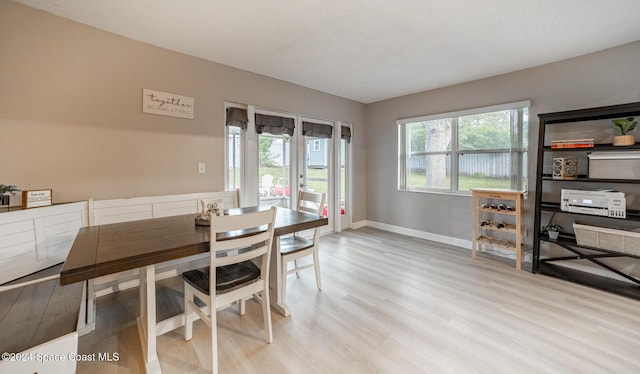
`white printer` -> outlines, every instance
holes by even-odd
[[[603,216],[618,218],[626,218],[626,201],[625,194],[619,191],[605,190],[589,191],[591,190],[583,190],[561,189],[561,210],[569,212]]]

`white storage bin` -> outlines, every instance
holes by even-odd
[[[580,245],[610,250],[628,254],[640,256],[640,232],[618,229],[608,228],[590,225],[582,223],[574,222],[573,226],[575,233],[578,246]]]
[[[640,179],[640,152],[636,151],[631,151],[627,152],[594,152],[589,155],[589,178],[600,179]]]

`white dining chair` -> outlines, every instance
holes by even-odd
[[[315,269],[316,282],[318,289],[322,289],[319,260],[319,254],[318,250],[319,246],[320,228],[316,227],[313,231],[313,236],[309,238],[302,236],[299,232],[289,236],[285,236],[280,239],[281,264],[282,274],[281,274],[283,294],[286,299],[286,287],[288,275],[294,273],[299,277],[299,272],[304,269],[312,267]],[[304,191],[299,191],[297,203],[297,210],[301,212],[308,213],[320,216],[323,209],[326,195],[323,193]],[[313,263],[301,265],[298,260],[312,255]],[[294,263],[293,268],[287,269],[290,262]]]
[[[270,344],[273,340],[270,309],[268,275],[276,212],[277,208],[273,207],[268,210],[229,216],[211,216],[210,241],[210,267],[183,273],[185,288],[185,341],[192,338],[193,326],[196,316],[200,317],[211,330],[212,368],[214,373],[218,373],[216,310],[223,309],[238,301],[254,297],[262,306],[265,329],[265,340]],[[201,309],[195,302],[195,297],[207,306]],[[251,260],[255,260],[260,265],[257,265]]]

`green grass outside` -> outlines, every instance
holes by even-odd
[[[510,181],[505,179],[492,179],[477,177],[459,176],[459,190],[465,191],[474,188],[497,188],[510,189]],[[279,179],[283,173],[282,167],[264,167],[260,169],[259,181],[262,181],[262,176],[268,173],[274,176],[273,185],[277,184]],[[327,193],[327,185],[326,181],[314,180],[308,180],[308,188],[318,192],[322,192]],[[328,169],[308,169],[308,179],[327,179]],[[409,185],[415,187],[420,187],[424,186],[424,175],[414,174],[409,174]],[[341,192],[341,196],[345,196],[345,184],[342,183]],[[343,167],[342,172],[342,179],[344,182],[345,171]],[[289,174],[289,168],[285,168],[285,174]],[[450,176],[447,176],[447,183],[450,183]],[[239,180],[235,182],[239,186]]]
[[[464,191],[473,188],[495,188],[510,189],[510,180],[506,179],[492,179],[479,177],[459,176],[459,185],[458,190]],[[425,177],[423,174],[409,174],[409,185],[415,188],[425,187]],[[446,179],[449,186],[450,184],[450,175],[447,175]]]

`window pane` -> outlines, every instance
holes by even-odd
[[[528,152],[524,151],[522,155],[521,174],[522,172],[522,185],[518,187],[520,188],[524,191],[528,190],[528,175],[527,170],[528,170],[527,166],[528,162]]]
[[[409,154],[417,152],[424,152],[426,148],[426,144],[425,131],[426,126],[424,122],[420,122],[418,123],[411,123],[406,125],[407,130],[407,145]]]
[[[469,153],[461,154],[459,158],[459,173],[458,190],[467,191],[473,188],[500,188],[509,189],[511,182],[511,153]]]
[[[340,167],[341,172],[340,177],[340,196],[341,214],[344,215],[346,208],[346,201],[345,203],[346,193],[347,182],[346,180],[347,176],[346,171],[346,161],[347,143],[345,139],[341,139],[340,144],[341,142],[341,153],[340,151],[341,156]]]
[[[528,145],[529,123],[529,112],[528,108],[522,108],[521,110],[523,114],[522,115],[523,119],[522,136],[523,143],[523,147],[525,150],[528,149]]]
[[[407,124],[407,141],[408,153],[411,154],[418,152],[441,152],[451,150],[451,119],[443,119],[439,120],[426,121]]]
[[[239,127],[229,126],[227,128],[227,163],[228,161],[227,170],[227,179],[228,183],[227,190],[233,190],[240,188],[241,182],[240,178],[241,174],[241,156],[242,152],[241,147],[241,130]]]
[[[459,117],[459,150],[507,149],[511,149],[511,110],[500,111]]]
[[[407,165],[407,185],[409,189],[450,189],[450,158],[449,154],[438,154],[436,155],[417,155],[409,157]]]

